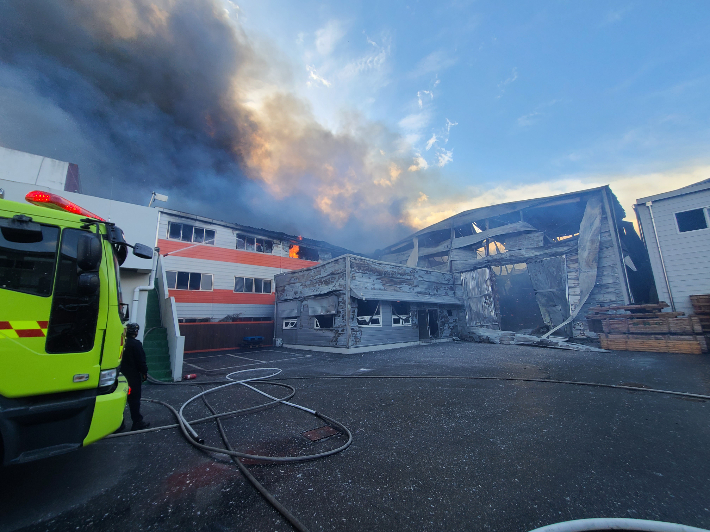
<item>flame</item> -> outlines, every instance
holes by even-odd
[[[292,245],[289,250],[289,257],[294,258],[299,258],[298,255],[299,250],[300,246],[298,245]]]

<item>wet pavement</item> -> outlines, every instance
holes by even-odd
[[[294,402],[319,411],[345,424],[353,432],[353,444],[341,453],[311,462],[265,465],[247,461],[254,476],[309,529],[355,531],[386,530],[489,530],[526,531],[546,524],[589,517],[625,517],[666,521],[710,529],[710,401],[654,393],[537,382],[471,379],[475,377],[518,377],[621,384],[710,395],[710,356],[610,352],[597,353],[457,342],[368,353],[343,355],[270,348],[186,356],[185,371],[199,374],[194,384],[248,368],[281,368],[278,380],[296,387]],[[289,531],[291,526],[265,502],[224,455],[209,455],[190,446],[176,428],[163,431],[105,440],[73,453],[0,470],[0,530],[224,530]],[[283,405],[226,419],[224,425],[234,449],[252,454],[305,455],[336,448],[346,440],[342,435],[329,436],[322,419]],[[209,403],[220,412],[261,404],[266,399],[237,385],[209,395]],[[145,386],[143,395],[178,406],[201,390],[198,386]],[[174,423],[169,410],[155,404],[144,404],[143,413],[153,426]],[[214,423],[197,425],[201,436],[211,445],[223,446]],[[191,420],[209,414],[204,405],[197,401],[186,409]],[[285,389],[261,383],[260,389],[281,397]]]

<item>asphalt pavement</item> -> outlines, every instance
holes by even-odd
[[[602,353],[459,342],[347,355],[272,348],[186,355],[184,371],[199,374],[190,386],[145,385],[143,395],[178,407],[201,390],[200,382],[223,379],[227,373],[249,369],[252,375],[267,374],[274,367],[283,371],[274,379],[297,388],[293,401],[342,422],[353,434],[353,444],[342,452],[316,461],[282,464],[245,463],[254,476],[311,531],[478,530],[527,531],[546,524],[590,517],[625,517],[666,521],[710,529],[710,401],[641,391],[497,378],[527,378],[603,383],[710,395],[710,356],[616,352]],[[176,428],[163,431],[104,440],[73,453],[0,470],[0,530],[50,531],[77,530],[217,530],[289,531],[293,528],[258,494],[226,456],[202,452],[190,445]],[[308,455],[336,448],[347,440],[341,433],[313,441],[306,437],[326,423],[306,412],[281,405],[224,420],[232,447],[247,454]],[[238,385],[208,395],[210,404],[221,412],[259,405],[267,399]],[[174,423],[171,412],[157,404],[146,403],[142,411],[153,427]],[[195,426],[210,445],[223,447],[214,422]],[[198,401],[186,408],[189,420],[209,415],[205,405]],[[259,383],[261,390],[281,397],[285,388]]]

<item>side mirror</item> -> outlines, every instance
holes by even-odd
[[[140,258],[148,259],[152,259],[154,251],[151,247],[139,243],[135,243],[133,250],[133,254]]]
[[[102,248],[101,241],[93,235],[86,234],[81,236],[78,241],[77,248],[77,264],[80,269],[84,271],[96,271],[101,263],[102,255]]]
[[[99,277],[97,273],[83,273],[79,275],[78,282],[78,293],[82,296],[91,296],[96,294],[99,290],[100,286],[100,282]]]

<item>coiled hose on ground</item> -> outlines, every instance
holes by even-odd
[[[201,387],[208,384],[216,384],[216,387],[201,391],[183,404],[179,411],[165,402],[145,398],[141,400],[162,405],[169,409],[177,419],[178,423],[138,431],[119,433],[108,436],[108,438],[125,436],[179,427],[187,440],[196,447],[202,450],[228,455],[248,480],[271,505],[299,532],[308,532],[307,528],[269,493],[251,474],[239,458],[245,458],[271,462],[298,462],[317,459],[335,454],[344,450],[353,442],[352,434],[344,425],[316,411],[287,401],[295,395],[295,388],[278,380],[355,379],[380,379],[487,380],[532,382],[609,388],[672,395],[706,400],[710,400],[710,395],[697,394],[632,386],[563,380],[514,377],[448,375],[361,375],[285,377],[275,380],[268,380],[282,372],[276,368],[254,368],[230,373],[225,378],[232,382],[216,381],[165,383],[149,377],[150,383],[162,385],[185,385]],[[343,431],[349,437],[345,444],[333,450],[312,455],[293,457],[275,457],[251,455],[234,451],[222,425],[221,418],[268,408],[282,404],[306,411]],[[619,518],[598,518],[577,520],[553,524],[536,529],[530,532],[577,532],[615,530],[628,530],[642,532],[710,532],[705,529],[664,522]],[[267,403],[253,407],[218,414],[207,401],[206,395],[233,385],[240,384],[270,399]],[[206,446],[191,425],[216,420],[225,448]],[[200,397],[212,415],[187,422],[183,414],[185,407]],[[248,384],[255,381],[288,388],[290,392],[286,397],[276,398]],[[232,376],[252,371],[275,371],[269,375],[235,380]]]

